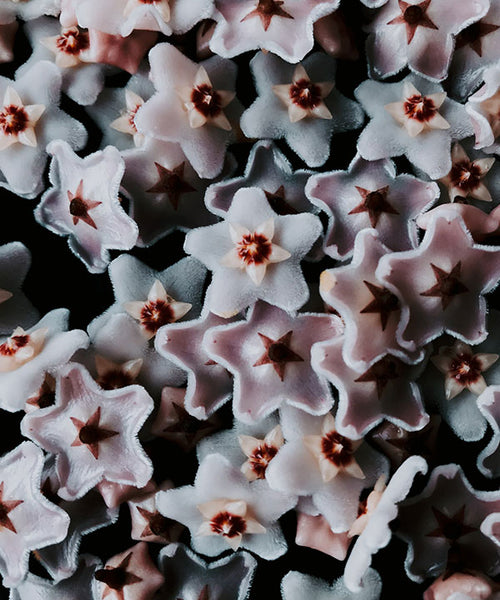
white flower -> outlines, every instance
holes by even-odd
[[[38,121],[45,110],[45,106],[40,104],[28,105],[24,105],[19,95],[12,87],[8,86],[5,93],[2,107],[0,111],[0,150],[4,150],[16,142],[33,147],[37,147],[37,141],[35,131],[35,127]]]

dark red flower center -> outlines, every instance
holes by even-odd
[[[342,466],[346,466],[352,462],[352,456],[353,450],[351,441],[346,438],[335,431],[333,431],[324,435],[321,440],[321,449],[324,456],[331,462],[338,467]]]
[[[437,108],[433,100],[425,96],[418,94],[414,94],[405,100],[404,107],[405,115],[409,118],[414,119],[420,122],[425,122],[431,119],[437,111]]]
[[[102,441],[102,431],[100,427],[95,425],[84,425],[79,432],[79,437],[80,441],[84,444],[89,445],[95,444]]]
[[[149,527],[153,535],[161,537],[168,537],[168,534],[173,523],[173,521],[165,517],[157,511],[149,521]]]
[[[453,164],[450,174],[450,180],[454,187],[456,187],[467,192],[473,191],[480,184],[481,176],[482,176],[480,168],[469,160],[463,160]]]
[[[312,109],[318,106],[321,102],[321,91],[319,86],[306,79],[301,79],[291,84],[289,92],[292,102],[304,109]]]
[[[155,333],[162,326],[172,322],[175,320],[175,316],[170,304],[164,300],[157,300],[153,301],[150,301],[145,304],[141,310],[140,321],[144,328],[149,331]]]
[[[10,105],[3,108],[0,113],[0,128],[4,134],[8,135],[17,134],[24,131],[27,128],[29,120],[28,116],[25,110],[22,106]]]
[[[29,343],[30,335],[15,335],[17,336],[12,336],[9,340],[0,345],[0,354],[4,356],[11,356],[15,354],[21,348],[25,346]]]
[[[75,28],[73,28],[65,32],[64,32],[57,38],[56,43],[57,49],[62,52],[72,55],[77,55],[81,52],[87,50],[89,47],[89,37],[87,32],[81,31]]]
[[[246,522],[244,518],[238,515],[232,514],[226,511],[222,511],[211,519],[210,524],[212,531],[219,535],[230,538],[244,534],[246,530]]]
[[[120,369],[113,369],[105,373],[98,378],[97,382],[102,388],[106,390],[119,389],[127,386],[132,384],[134,380],[130,375],[124,372]]]
[[[258,233],[250,233],[243,236],[240,242],[238,242],[237,247],[238,254],[241,260],[247,264],[261,264],[267,261],[272,251],[272,245],[266,236]]]
[[[424,12],[419,5],[410,5],[404,10],[403,17],[407,24],[414,25],[420,23],[424,14]]]
[[[69,209],[70,215],[81,218],[86,216],[88,212],[88,207],[84,200],[78,197],[74,197],[70,202]]]
[[[194,105],[194,106],[203,116],[212,118],[217,116],[221,111],[221,105],[222,103],[221,98],[217,91],[207,84],[202,84],[193,88],[191,95],[191,101]]]
[[[474,383],[480,376],[482,370],[480,361],[470,353],[461,353],[451,363],[449,370],[449,374],[460,383],[464,385]]]
[[[249,458],[250,465],[252,469],[256,474],[259,479],[263,479],[268,465],[277,453],[278,449],[270,444],[262,443],[254,450]]]
[[[95,576],[97,580],[102,581],[111,589],[120,590],[126,585],[127,579],[127,573],[126,569],[122,568],[108,568],[106,569],[101,569],[97,571]]]
[[[135,123],[135,119],[137,112],[141,105],[137,105],[137,106],[129,110],[127,114],[128,118],[129,124],[134,131],[137,132],[136,124]]]

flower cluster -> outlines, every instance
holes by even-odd
[[[3,415],[0,466],[0,577],[12,600],[242,600],[252,598],[376,600],[395,591],[428,600],[492,600],[500,595],[500,313],[494,290],[500,280],[500,0],[208,0],[2,0],[0,10],[0,184],[11,207],[3,216],[10,236],[0,240],[0,409]],[[311,577],[309,566],[321,553],[327,566],[321,578]],[[60,283],[55,292],[49,282],[54,270]],[[380,550],[390,563],[372,559]],[[22,211],[34,199],[33,216]]]

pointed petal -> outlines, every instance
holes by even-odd
[[[266,533],[266,528],[261,524],[259,522],[252,518],[247,518],[246,522],[247,528],[245,533],[254,534],[262,534]]]
[[[404,109],[404,104],[401,102],[395,102],[384,105],[385,110],[398,122],[403,125],[407,120]]]
[[[136,107],[144,105],[144,99],[140,96],[131,90],[127,89],[125,91],[126,106],[128,110],[132,110],[136,109]]]
[[[319,462],[319,467],[322,478],[324,482],[331,481],[340,471],[339,467],[335,465],[330,461],[322,456],[321,455]]]
[[[255,229],[255,233],[261,234],[268,238],[268,240],[272,240],[274,233],[274,220],[272,216],[270,218],[263,222]]]
[[[241,260],[239,256],[238,252],[236,248],[234,248],[227,252],[220,260],[220,264],[228,268],[243,268],[244,264]]]
[[[267,268],[267,263],[257,264],[253,263],[245,266],[246,272],[255,285],[258,286],[261,284],[265,276]]]
[[[201,536],[209,536],[218,535],[217,533],[212,530],[211,526],[209,521],[205,521],[201,523],[200,527],[199,527],[196,535]]]
[[[430,128],[435,129],[440,129],[445,130],[450,128],[450,124],[439,113],[435,113],[435,115],[429,120],[427,124]]]
[[[148,297],[147,298],[149,302],[154,302],[159,300],[166,301],[168,300],[168,296],[164,287],[160,281],[156,279],[153,284],[148,293]]]
[[[453,145],[453,146],[451,154],[452,162],[455,163],[469,160],[469,158],[462,146],[457,142]]]
[[[115,130],[123,133],[133,135],[135,131],[131,124],[128,115],[123,115],[110,123],[109,126]]]
[[[290,91],[290,84],[281,84],[279,85],[273,85],[272,88],[274,93],[287,105],[291,104]]]
[[[265,437],[264,441],[270,445],[276,448],[280,448],[284,443],[284,439],[281,427],[282,426],[278,425],[272,429]]]
[[[236,515],[241,517],[245,517],[247,510],[247,503],[242,500],[235,500],[233,501],[229,501],[225,504],[224,509],[231,514]]]
[[[448,401],[452,399],[462,392],[465,386],[461,385],[455,378],[451,377],[446,377],[445,382],[445,394]]]
[[[345,471],[354,477],[358,479],[365,479],[365,475],[357,462],[353,459],[353,460],[346,468],[345,466]]]
[[[3,106],[13,105],[18,106],[23,106],[23,103],[19,95],[16,90],[12,86],[8,86],[5,92]]]
[[[481,371],[486,371],[490,367],[498,360],[499,356],[498,354],[488,353],[478,353],[473,357],[478,360],[481,366]]]
[[[411,138],[418,136],[423,130],[425,128],[424,124],[414,119],[407,119],[405,122],[405,128],[408,134]]]
[[[300,107],[296,104],[292,102],[288,107],[288,115],[291,123],[297,122],[305,118],[309,115],[309,111]]]
[[[284,261],[291,257],[291,253],[279,246],[273,243],[271,253],[268,259],[269,263],[275,263]]]
[[[222,111],[218,115],[210,119],[210,123],[215,126],[223,130],[227,131],[231,131],[232,129],[231,123],[229,121],[226,116]]]
[[[228,222],[229,231],[232,242],[236,244],[240,242],[243,236],[250,234],[250,231],[245,227],[239,224]]]
[[[143,307],[144,307],[144,303],[139,301],[131,301],[123,303],[123,307],[127,313],[135,319],[140,320]]]
[[[309,81],[310,79],[304,67],[299,62],[295,68],[292,79],[293,82],[296,82],[305,79]]]
[[[405,81],[403,87],[403,96],[405,99],[411,96],[416,95],[421,95],[419,91],[411,82],[407,81]]]
[[[437,369],[443,373],[447,373],[449,370],[453,361],[454,360],[450,357],[442,355],[435,355],[430,358],[431,361]]]
[[[138,376],[143,364],[143,358],[139,358],[137,359],[133,359],[125,362],[122,366],[122,371],[126,374],[134,381]]]
[[[224,536],[224,540],[229,544],[231,548],[235,551],[240,547],[242,539],[242,534],[238,534],[234,536],[230,538],[231,537]]]
[[[18,141],[26,146],[35,147],[37,146],[37,141],[35,132],[32,127],[28,127],[23,131],[18,134]]]
[[[254,437],[246,435],[239,435],[238,440],[241,448],[244,454],[248,457],[250,457],[256,448],[260,445],[261,441]]]
[[[194,81],[194,85],[197,86],[203,85],[205,84],[211,87],[212,87],[212,84],[206,70],[203,66],[199,66],[199,67],[196,73]]]
[[[201,127],[205,125],[208,119],[197,110],[193,108],[193,109],[189,111],[189,121],[191,128],[195,129]]]
[[[322,431],[323,435],[336,430],[335,427],[335,420],[332,414],[328,413],[324,418],[322,424]]]
[[[483,176],[489,171],[495,162],[496,158],[481,158],[483,159],[478,159],[474,161],[473,162],[474,166],[479,167],[480,171]]]
[[[436,108],[440,108],[441,106],[444,102],[447,96],[447,92],[440,92],[432,94],[431,94],[427,96],[428,98],[432,100],[436,107]]]
[[[479,376],[475,382],[470,383],[467,387],[471,392],[478,396],[486,389],[487,385],[485,380],[483,376]]]
[[[478,200],[479,200],[487,202],[491,202],[492,198],[490,193],[487,187],[481,182],[474,190],[472,194],[470,195]]]
[[[303,437],[303,442],[306,447],[318,460],[322,453],[321,436],[315,435],[309,435]]]
[[[170,309],[171,307],[174,317],[174,322],[180,319],[190,311],[192,307],[192,304],[183,302],[179,302],[175,301],[170,304]]]
[[[324,119],[328,119],[328,120],[333,118],[332,114],[325,104],[323,102],[311,110],[312,114],[318,118]]]

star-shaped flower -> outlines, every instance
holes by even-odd
[[[1,186],[25,197],[33,198],[45,187],[42,178],[46,162],[46,145],[56,137],[69,142],[71,148],[78,149],[82,148],[86,140],[85,128],[77,121],[65,114],[58,108],[61,79],[58,67],[46,61],[39,61],[28,69],[19,74],[15,82],[5,78],[0,78],[0,97],[4,99],[0,111],[0,155],[0,170],[3,176]]]
[[[159,557],[159,564],[167,583],[161,591],[163,600],[215,600],[223,586],[223,593],[236,600],[242,600],[247,597],[257,564],[252,555],[244,551],[233,553],[216,561],[206,562],[188,548],[181,544],[170,544],[161,550]]]
[[[270,490],[266,482],[262,481],[248,482],[245,476],[220,455],[213,454],[206,457],[200,465],[194,486],[186,486],[158,493],[157,504],[161,513],[182,523],[190,529],[192,546],[195,550],[208,556],[216,556],[230,547],[242,547],[250,550],[267,560],[272,560],[286,553],[287,546],[276,519],[295,505],[295,496]]]
[[[353,369],[365,369],[386,354],[389,353],[405,360],[411,359],[415,361],[419,359],[419,355],[409,356],[396,339],[396,333],[400,321],[402,306],[397,296],[383,285],[375,274],[379,261],[383,256],[390,255],[390,251],[381,242],[375,230],[366,229],[359,232],[355,240],[353,260],[349,265],[323,271],[320,280],[320,293],[326,304],[338,312],[345,322],[345,342],[343,352],[345,362]]]
[[[301,60],[313,47],[313,25],[318,19],[334,12],[338,8],[339,0],[304,0],[298,3],[287,0],[216,0],[214,18],[218,22],[209,45],[212,51],[224,57],[232,57],[247,51],[258,49],[269,50],[288,62],[295,63]]]
[[[47,314],[36,324],[25,331],[18,327],[7,339],[3,338],[0,347],[0,402],[3,409],[12,412],[22,410],[28,398],[37,393],[44,380],[46,372],[65,364],[78,349],[86,348],[89,340],[83,330],[75,330],[67,331],[69,312],[65,309],[56,309]]]
[[[95,356],[95,363],[97,374],[96,382],[105,390],[118,389],[135,383],[143,364],[143,359],[139,358],[117,363],[97,354]]]
[[[104,568],[97,570],[94,576],[102,599],[108,598],[112,600],[125,600],[129,598],[136,600],[145,600],[152,597],[165,581],[163,576],[153,563],[149,555],[148,546],[145,542],[140,542],[134,546],[108,560]]]
[[[455,552],[463,568],[476,569],[483,573],[492,575],[498,572],[496,560],[498,552],[497,544],[484,533],[482,524],[486,517],[495,513],[494,518],[497,523],[500,498],[498,491],[486,492],[475,490],[465,478],[461,468],[456,464],[440,465],[433,471],[426,487],[418,496],[405,501],[400,505],[397,534],[409,544],[408,554],[405,565],[408,576],[415,581],[421,582],[431,571],[434,576],[444,573]]]
[[[332,399],[325,381],[312,370],[310,360],[311,347],[314,343],[331,338],[339,334],[341,326],[339,320],[333,316],[308,313],[294,316],[263,302],[257,302],[250,311],[246,321],[217,327],[208,331],[203,340],[204,347],[212,358],[234,374],[233,410],[238,419],[248,423],[256,422],[269,414],[285,402],[313,414],[323,414],[331,407]]]
[[[259,298],[288,310],[295,310],[307,300],[308,293],[300,268],[300,262],[321,232],[320,220],[315,216],[307,214],[278,216],[271,208],[264,192],[257,188],[243,188],[237,192],[223,222],[207,227],[195,229],[187,234],[184,247],[186,252],[198,258],[213,272],[212,282],[207,292],[207,307],[217,315],[225,317],[232,316]],[[283,289],[288,291],[287,296],[282,293]]]
[[[485,320],[486,305],[483,296],[496,285],[500,276],[500,259],[498,251],[494,248],[474,244],[461,219],[456,215],[437,215],[429,227],[421,244],[417,249],[385,256],[381,259],[375,275],[401,302],[401,320],[396,334],[399,343],[412,352],[446,331],[468,343],[478,343],[486,337]],[[467,314],[469,318],[465,321],[459,315]]]
[[[462,11],[456,11],[456,4],[451,0],[390,0],[376,14],[369,26],[370,35],[367,41],[367,51],[372,77],[383,78],[396,74],[407,65],[415,72],[434,80],[442,80],[446,78],[454,46],[454,36],[485,15],[489,7],[488,2],[482,1],[464,6]]]
[[[53,157],[49,176],[53,187],[46,191],[35,211],[35,217],[39,223],[55,233],[69,237],[68,244],[73,253],[84,262],[90,272],[95,273],[104,272],[110,260],[109,249],[129,249],[134,246],[138,235],[137,225],[125,212],[121,206],[118,192],[124,169],[124,163],[117,148],[109,146],[103,150],[81,158],[74,153],[66,142],[57,140],[48,145],[48,151]]]
[[[141,63],[152,46],[156,43],[158,36],[157,32],[149,31],[134,31],[129,35],[123,38],[120,34],[113,35],[102,31],[98,29],[91,28],[89,31],[89,39],[90,45],[89,58],[93,63],[115,66],[133,75],[137,73],[141,67]],[[100,13],[102,16],[102,9]]]
[[[410,75],[399,83],[381,83],[373,81],[365,81],[355,91],[355,95],[371,119],[361,134],[358,141],[358,151],[365,160],[375,160],[404,154],[417,168],[425,172],[433,179],[444,177],[451,169],[451,142],[471,135],[472,128],[463,106],[447,98],[440,85],[431,83],[425,79]]]
[[[65,512],[47,500],[40,492],[40,480],[44,458],[41,450],[31,442],[24,442],[0,459],[0,572],[3,577],[3,585],[7,587],[16,587],[27,575],[29,551],[62,541],[68,532],[69,518]],[[40,521],[44,523],[44,527],[39,526]]]
[[[481,373],[493,365],[498,359],[500,355],[494,354],[480,353],[474,354],[470,346],[459,341],[452,346],[440,346],[438,354],[431,357],[431,361],[441,372],[445,374],[445,391],[447,399],[450,400],[462,392],[465,388],[477,395],[481,394],[485,390],[487,385]]]
[[[266,480],[271,488],[289,494],[296,494],[302,497],[310,497],[307,512],[323,515],[334,533],[347,532],[358,515],[360,493],[363,488],[373,486],[380,475],[387,472],[386,459],[361,440],[356,441],[341,435],[337,432],[332,415],[321,416],[312,416],[291,407],[285,407],[281,412],[281,425],[286,442],[280,449],[269,465],[266,471]]]
[[[463,198],[469,197],[484,201],[491,202],[492,198],[490,192],[482,180],[492,167],[495,162],[495,158],[483,158],[471,160],[463,148],[459,143],[455,143],[452,149],[452,167],[450,171],[442,181],[447,187],[451,203],[458,197]]]
[[[56,391],[56,405],[30,413],[22,421],[23,434],[35,440],[45,449],[57,455],[56,470],[62,486],[57,492],[63,499],[72,500],[82,497],[86,492],[103,479],[113,482],[143,487],[152,475],[152,465],[135,437],[153,408],[153,400],[142,387],[135,385],[118,390],[104,391],[94,381],[83,366],[73,363],[59,370]]]
[[[234,98],[234,86],[236,74],[236,67],[232,62],[215,56],[200,64],[194,63],[173,46],[165,43],[156,45],[150,53],[151,77],[157,91],[155,95],[143,105],[135,120],[138,130],[145,135],[166,141],[179,143],[187,158],[200,177],[213,178],[222,171],[227,144],[234,139],[234,125],[241,112],[240,105]]]
[[[481,86],[474,94],[470,96],[465,106],[473,124],[475,136],[475,149],[481,149],[486,153],[500,153],[500,144],[496,141],[500,134],[500,68],[493,66],[482,71],[482,78],[484,82]]]
[[[339,533],[335,533],[331,530],[330,526],[324,517],[320,515],[313,516],[302,512],[297,513],[297,528],[295,542],[297,545],[311,548],[329,555],[341,561],[345,560],[351,541],[347,531]]]
[[[335,598],[342,598],[346,600],[377,600],[380,598],[382,589],[382,580],[378,573],[373,569],[369,569],[366,574],[363,580],[363,586],[361,591],[354,593],[346,586],[345,578],[341,577],[337,579],[331,585],[329,582],[295,571],[291,571],[282,579],[281,586],[284,600],[300,600],[305,597],[316,598],[319,600],[332,600]]]
[[[138,132],[135,123],[135,116],[140,107],[144,104],[145,100],[130,89],[125,89],[125,95],[126,107],[122,112],[120,116],[109,124],[110,127],[122,133],[131,135],[133,139],[135,146],[138,147],[144,143],[145,139],[144,135]]]
[[[241,117],[241,128],[247,137],[280,139],[284,138],[289,146],[310,167],[316,167],[324,164],[330,153],[330,143],[333,134],[354,129],[360,127],[363,121],[360,106],[334,89],[335,62],[332,58],[321,53],[313,53],[299,66],[289,65],[279,58],[271,54],[258,53],[250,62],[258,97]]]
[[[190,414],[204,420],[213,413],[228,400],[232,392],[232,378],[226,369],[212,360],[204,348],[202,342],[207,331],[216,326],[227,324],[227,320],[217,316],[205,309],[199,319],[163,327],[156,337],[155,345],[158,353],[177,364],[188,373],[188,379],[187,388],[182,403]]]

